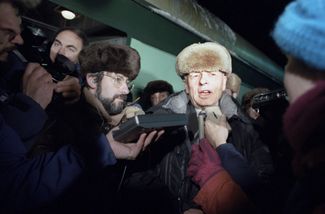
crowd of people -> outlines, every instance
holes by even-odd
[[[288,61],[283,73],[287,99],[281,97],[265,105],[257,105],[253,100],[259,95],[273,92],[265,88],[256,88],[244,95],[241,104],[238,100],[241,79],[232,68],[232,59],[228,49],[216,42],[210,42],[189,44],[176,57],[176,72],[184,84],[184,90],[175,92],[172,85],[163,80],[153,80],[146,85],[139,102],[128,102],[133,80],[137,78],[141,67],[141,59],[137,50],[128,46],[101,42],[89,44],[86,35],[75,27],[66,27],[58,30],[49,43],[45,58],[47,66],[19,57],[16,53],[18,46],[25,42],[22,36],[20,6],[19,1],[0,0],[0,213],[65,213],[69,212],[133,214],[158,213],[192,214],[251,213],[325,213],[324,187],[325,155],[322,109],[325,105],[324,95],[325,89],[325,54],[322,47],[325,47],[325,0],[294,0],[286,8],[277,21],[271,34],[275,42],[287,57]],[[139,134],[134,142],[120,142],[114,139],[114,132],[124,122],[133,117],[145,114],[185,114],[187,119],[187,124],[171,129],[155,129]]]

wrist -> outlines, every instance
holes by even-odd
[[[214,148],[218,148],[218,147],[227,143],[226,141],[222,141],[220,142],[215,144],[214,147]]]

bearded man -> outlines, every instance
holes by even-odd
[[[49,141],[43,141],[33,149],[41,148],[51,151],[32,156],[28,151],[24,140],[38,132],[46,118],[43,110],[51,101],[54,88],[51,75],[37,63],[29,63],[27,67],[23,79],[24,83],[29,82],[24,90],[24,94],[20,93],[12,99],[8,96],[2,96],[0,118],[0,158],[1,162],[0,171],[0,213],[66,213],[70,207],[74,210],[93,204],[87,193],[99,193],[89,192],[99,180],[89,180],[92,178],[105,179],[97,174],[108,168],[116,163],[116,158],[122,158],[133,159],[151,140],[155,132],[141,135],[137,143],[127,146],[114,140],[109,133],[100,131],[101,125],[96,125],[102,115],[96,111],[99,107],[88,104],[87,100],[98,100],[89,88],[89,94],[83,96],[83,99],[73,105],[74,110],[57,118],[58,122],[44,130],[45,135]],[[90,54],[96,59],[95,64],[100,65],[102,70],[91,69],[85,71],[105,71],[125,72],[124,75],[137,74],[139,70],[139,57],[135,51],[126,47],[114,47],[103,45],[102,49],[88,49],[85,53],[93,51],[97,53]],[[6,62],[8,57],[8,52],[15,48],[15,45],[23,43],[20,33],[20,25],[21,21],[15,1],[0,0],[0,62]],[[16,111],[17,105],[11,105],[10,101],[18,103],[23,106],[23,112]],[[112,84],[122,83],[121,86],[126,94],[128,89],[124,90],[126,82],[120,82],[112,78]],[[116,67],[104,66],[107,61],[113,63],[117,62]],[[108,59],[99,57],[108,52],[112,53]],[[92,207],[88,208],[92,210],[88,213],[102,213]],[[103,87],[107,84],[103,83],[100,94],[106,98]],[[50,148],[57,142],[65,145]],[[17,119],[15,123],[10,123],[11,119]],[[104,76],[101,82],[108,81]],[[114,203],[105,203],[106,207]],[[87,88],[92,87],[88,81]],[[119,89],[116,93],[123,94]],[[125,103],[120,98],[119,103]],[[109,183],[114,187],[116,183]],[[0,83],[0,89],[4,86]],[[84,214],[88,210],[82,210]],[[125,60],[124,64],[119,61]],[[5,68],[0,71],[6,72]]]
[[[118,45],[114,45],[106,43],[97,43],[85,48],[80,54],[80,59],[81,71],[85,79],[85,84],[80,101],[72,105],[71,110],[66,112],[61,121],[57,121],[54,127],[45,134],[46,140],[41,140],[46,143],[45,145],[41,143],[34,149],[37,153],[47,151],[54,151],[62,145],[67,144],[82,145],[82,142],[91,142],[93,137],[97,136],[100,132],[106,134],[110,145],[112,148],[117,159],[134,159],[151,141],[158,131],[153,131],[148,134],[142,134],[137,143],[127,144],[123,144],[114,140],[112,136],[111,130],[125,120],[137,114],[144,114],[142,110],[134,106],[127,106],[127,95],[130,93],[131,81],[135,79],[140,69],[140,57],[137,51],[127,46]]]

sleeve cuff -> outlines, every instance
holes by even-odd
[[[105,135],[104,134],[100,134],[98,140],[97,140],[99,147],[99,153],[98,160],[102,166],[112,165],[116,164],[117,161],[113,151]]]

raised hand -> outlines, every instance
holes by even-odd
[[[55,85],[52,80],[52,76],[40,65],[37,63],[29,63],[26,68],[23,78],[22,89],[23,87],[23,93],[33,99],[38,103],[39,103],[42,108],[45,109],[50,102],[51,102]]]
[[[225,116],[223,115],[221,116],[220,116],[215,120],[206,120],[205,123],[205,136],[211,145],[215,148],[216,148],[220,145],[225,144],[229,134],[228,124]]]
[[[114,139],[112,135],[112,132],[118,128],[115,128],[110,131],[107,135],[108,140],[114,153],[116,158],[119,159],[135,160],[138,155],[139,155],[141,151],[144,151],[147,146],[151,143],[157,140],[163,133],[163,131],[156,131],[156,130],[149,133],[145,133],[141,134],[137,142],[135,143],[124,143],[116,141]]]
[[[57,82],[55,89],[55,92],[59,93],[63,94],[62,95],[65,99],[65,103],[73,103],[79,100],[81,93],[81,86],[78,78],[71,76],[67,76],[61,81]]]
[[[208,143],[207,139],[202,139],[199,144],[196,144],[192,145],[192,151],[191,158],[189,162],[188,171],[188,175],[193,177],[191,179],[201,187],[212,177],[216,174],[223,169],[221,165],[221,161],[218,154],[212,146]]]

